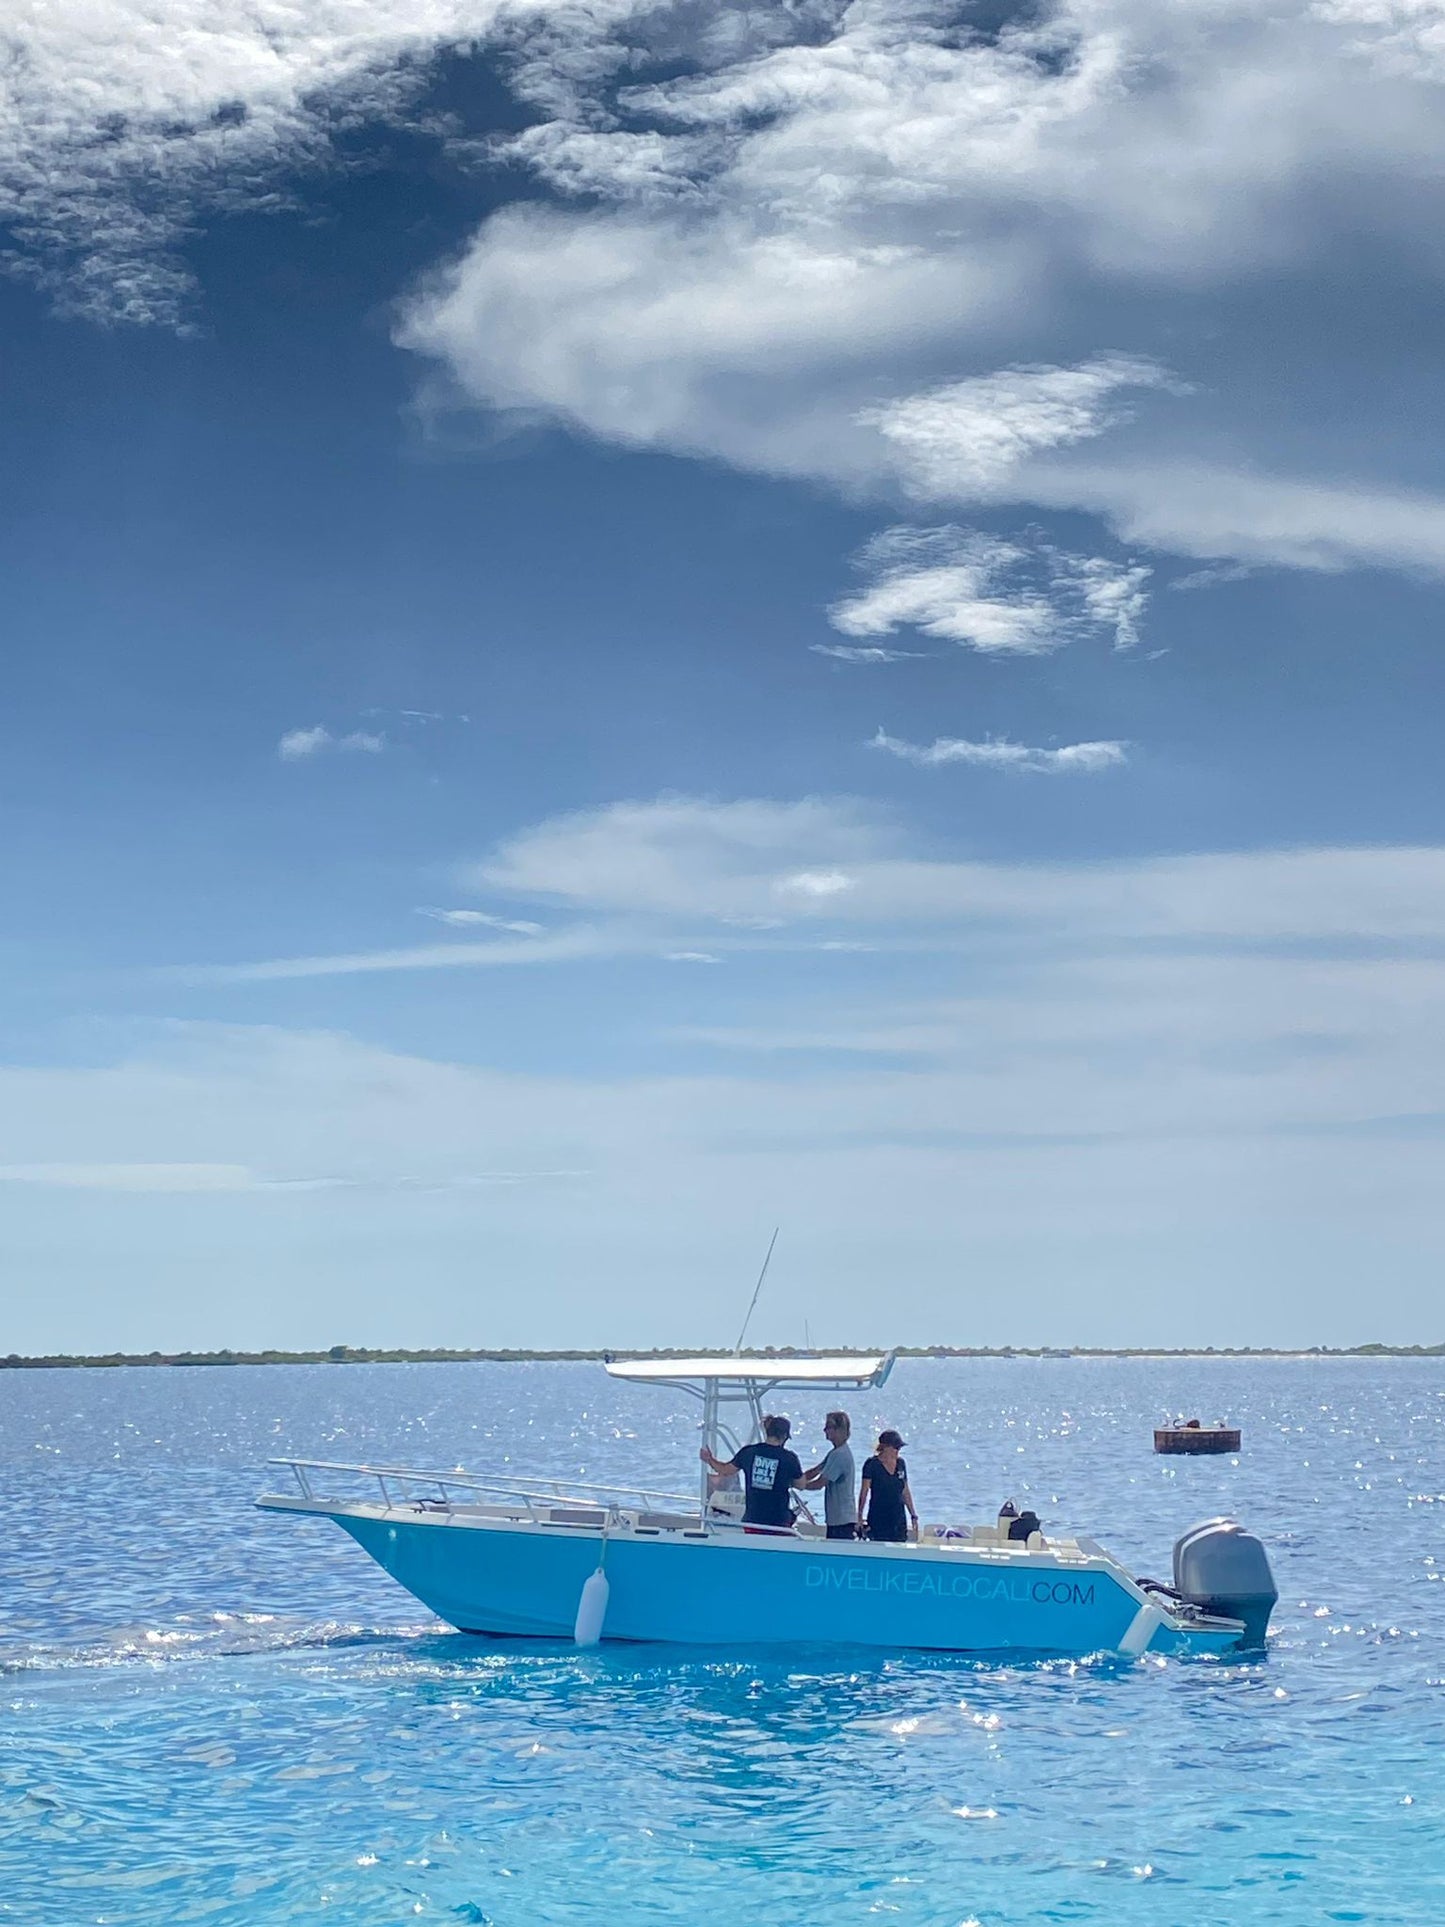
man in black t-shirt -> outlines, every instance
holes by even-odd
[[[791,1430],[789,1421],[781,1416],[764,1418],[764,1441],[742,1447],[731,1460],[720,1460],[704,1445],[699,1457],[716,1472],[738,1471],[744,1479],[746,1492],[744,1524],[785,1529],[791,1525],[790,1490],[803,1484],[804,1474],[800,1461],[787,1445]]]

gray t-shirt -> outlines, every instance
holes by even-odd
[[[821,1463],[821,1470],[825,1485],[825,1524],[829,1526],[854,1524],[856,1517],[856,1492],[854,1459],[849,1444],[833,1446]]]

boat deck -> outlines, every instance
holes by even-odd
[[[1044,1552],[1060,1564],[1115,1564],[1091,1538],[1031,1534],[1027,1540],[1009,1539],[1007,1522],[927,1524],[916,1541],[873,1544],[866,1540],[828,1540],[824,1525],[806,1516],[787,1529],[749,1526],[721,1508],[705,1515],[683,1495],[547,1481],[515,1483],[502,1476],[279,1458],[270,1463],[291,1469],[298,1485],[295,1493],[265,1493],[256,1501],[263,1509],[464,1526],[533,1526],[556,1532],[613,1539],[674,1537],[761,1546],[771,1543],[806,1545],[810,1551],[931,1555],[947,1558],[966,1553],[1010,1564]]]

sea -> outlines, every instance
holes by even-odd
[[[1228,1511],[1267,1541],[1282,1594],[1268,1655],[1246,1661],[989,1660],[831,1648],[808,1622],[739,1624],[728,1648],[546,1644],[464,1637],[435,1622],[329,1523],[256,1511],[275,1454],[693,1486],[698,1414],[678,1392],[613,1383],[597,1365],[547,1363],[0,1371],[0,1918],[30,1927],[454,1923],[517,1927],[872,1927],[1098,1922],[1117,1927],[1248,1927],[1267,1922],[1429,1923],[1445,1903],[1445,1360],[1309,1358],[902,1360],[885,1386],[854,1399],[855,1441],[896,1425],[925,1521],[984,1519],[1010,1496],[1052,1528],[1092,1534],[1143,1574],[1168,1577],[1172,1540],[1193,1522]],[[1152,1426],[1183,1414],[1242,1426],[1237,1457],[1156,1458]],[[824,1399],[790,1404],[805,1457],[821,1452]]]

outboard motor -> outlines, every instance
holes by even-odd
[[[1194,1527],[1176,1542],[1173,1554],[1174,1587],[1183,1600],[1212,1615],[1243,1621],[1242,1650],[1256,1650],[1265,1647],[1269,1618],[1279,1595],[1262,1541],[1232,1520],[1221,1516]]]

